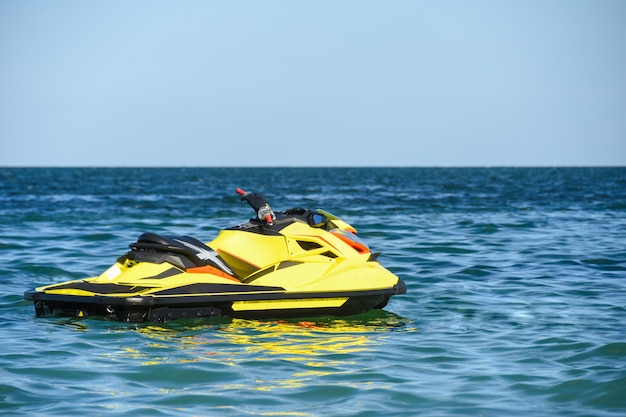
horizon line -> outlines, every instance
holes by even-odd
[[[350,168],[365,169],[392,169],[396,168],[403,169],[411,168],[442,169],[452,168],[457,169],[473,169],[510,168],[626,168],[626,164],[622,165],[602,164],[577,164],[569,165],[550,164],[546,165],[296,165],[216,165],[212,166],[192,165],[187,166],[185,165],[0,165],[0,169],[23,169],[27,168],[38,169],[49,169],[53,168],[64,169],[80,168],[81,169],[136,169],[140,168],[151,169],[161,169],[165,168],[174,169],[270,169],[346,169]]]

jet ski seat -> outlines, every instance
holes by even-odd
[[[206,245],[202,242],[190,236],[171,236],[159,235],[154,233],[146,232],[139,236],[136,242],[129,245],[132,251],[127,256],[131,259],[139,261],[144,261],[160,263],[164,261],[168,261],[183,267],[183,269],[208,265],[214,267],[231,276],[237,276],[216,251]]]

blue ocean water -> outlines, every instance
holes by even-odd
[[[0,415],[228,416],[583,416],[614,417],[626,415],[626,168],[90,168],[0,168]],[[277,211],[297,206],[327,209],[352,224],[385,265],[407,282],[408,294],[394,297],[385,310],[349,318],[322,317],[303,320],[186,320],[160,324],[127,324],[94,319],[36,318],[32,304],[22,299],[25,289],[102,273],[144,231],[191,235],[208,242],[220,229],[246,220],[253,214],[234,192],[236,187],[263,192]]]

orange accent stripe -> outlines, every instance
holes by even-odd
[[[214,267],[209,265],[189,268],[185,272],[192,273],[203,273],[210,274],[218,276],[240,282],[240,280],[235,277],[228,274]]]
[[[337,237],[352,247],[358,252],[362,254],[364,253],[368,253],[371,251],[366,246],[355,241],[338,233],[333,235]]]
[[[333,235],[341,240],[353,248],[360,253],[369,253],[370,249],[364,245],[361,244],[351,239],[345,237],[338,233],[333,233]],[[338,248],[322,236],[313,236],[319,238],[325,242],[330,246],[338,251],[340,251]]]

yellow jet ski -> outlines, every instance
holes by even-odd
[[[274,213],[263,195],[236,189],[257,213],[257,217],[245,223],[222,230],[215,239],[206,244],[189,236],[168,236],[145,232],[130,246],[130,250],[99,276],[39,287],[25,292],[24,298],[34,302],[36,315],[75,317],[97,316],[128,322],[166,322],[174,319],[223,316],[243,318],[284,318],[328,315],[337,316],[353,315],[384,307],[393,295],[406,293],[405,283],[375,260],[379,256],[357,237],[354,227],[325,211],[297,208]]]

